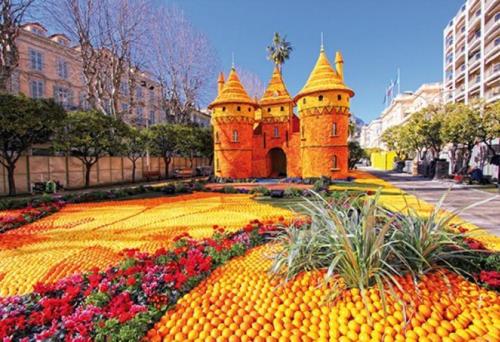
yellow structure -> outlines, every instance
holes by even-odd
[[[280,70],[275,67],[265,92],[260,100],[250,98],[240,81],[234,66],[230,72],[226,82],[221,72],[218,81],[218,96],[209,106],[212,111],[212,121],[214,128],[214,163],[216,176],[236,178],[263,177],[322,177],[341,178],[347,176],[348,166],[348,150],[347,143],[350,112],[350,98],[354,96],[354,92],[344,84],[343,59],[339,51],[335,57],[335,69],[330,63],[322,47],[317,61],[305,85],[295,98],[291,97],[286,87]],[[298,108],[298,116],[293,112],[296,104]]]
[[[373,168],[381,170],[391,170],[393,169],[393,165],[396,157],[396,153],[392,151],[386,152],[387,151],[384,151],[380,152],[376,152],[372,153],[370,157],[371,161],[371,164]]]

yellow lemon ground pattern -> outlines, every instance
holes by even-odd
[[[405,212],[409,206],[419,214],[426,215],[433,211],[434,207],[433,205],[411,194],[407,193],[388,182],[365,172],[357,171],[356,177],[360,176],[352,185],[347,187],[351,190],[356,190],[365,191],[369,190],[374,191],[381,190],[381,194],[379,198],[380,203],[387,208],[396,212]],[[459,225],[472,231],[470,236],[480,241],[488,248],[496,251],[500,251],[500,237],[490,234],[484,230],[482,230],[473,224],[462,219],[458,215],[452,219],[451,223]],[[329,190],[346,190],[346,186],[338,186],[332,185]],[[444,215],[449,214],[449,212],[442,210]]]
[[[287,210],[256,202],[248,195],[234,194],[197,193],[187,195],[136,200],[78,204],[70,204],[57,213],[25,226],[2,234],[0,241],[0,296],[28,293],[38,281],[51,282],[73,273],[88,270],[94,267],[103,267],[118,262],[121,258],[119,252],[126,248],[137,248],[143,251],[153,252],[160,247],[166,247],[174,236],[187,232],[195,238],[210,237],[213,233],[213,226],[217,225],[232,230],[238,230],[253,219],[267,220],[279,217],[290,218],[293,214]]]
[[[271,262],[269,257],[277,246],[268,244],[252,250],[216,270],[203,282],[180,300],[175,307],[167,312],[146,335],[150,341],[468,341],[474,339],[484,341],[500,341],[500,298],[497,293],[479,287],[452,273],[440,273],[424,276],[416,288],[409,278],[399,278],[404,291],[398,294],[405,305],[401,305],[401,301],[388,298],[385,314],[379,292],[372,288],[364,293],[364,301],[358,288],[347,291],[334,303],[328,302],[329,287],[321,284],[323,274],[319,272],[305,272],[286,285],[279,285],[277,280],[271,278],[268,272]]]

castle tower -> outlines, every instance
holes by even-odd
[[[214,132],[214,165],[215,175],[220,177],[243,178],[247,178],[251,177],[252,169],[252,143],[253,127],[255,112],[257,105],[249,96],[241,83],[234,66],[230,72],[226,82],[224,83],[223,74],[219,78],[219,92],[217,97],[208,107],[212,112],[212,121]]]
[[[301,139],[300,143],[301,151],[302,178],[325,176],[335,178],[346,177],[348,169],[348,148],[347,143],[350,112],[350,98],[354,96],[354,92],[345,85],[343,79],[343,62],[341,54],[337,52],[336,61],[337,70],[333,69],[322,47],[319,57],[305,85],[295,98],[298,108],[301,124],[300,129]]]
[[[292,130],[291,124],[292,120],[294,103],[285,85],[279,68],[275,66],[273,73],[265,91],[259,103],[261,112],[261,117],[260,124],[261,128],[258,139],[254,148],[258,152],[254,155],[255,165],[255,174],[264,177],[281,177],[295,173],[291,170],[289,166],[297,164],[291,163],[287,159],[292,157],[289,149]]]

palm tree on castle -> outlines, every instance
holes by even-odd
[[[271,45],[267,47],[268,55],[268,59],[273,61],[278,68],[281,73],[282,67],[285,61],[289,59],[290,55],[293,50],[291,43],[286,40],[286,36],[282,37],[280,36],[279,32],[275,32],[272,43]]]

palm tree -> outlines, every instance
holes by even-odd
[[[279,32],[275,32],[273,39],[272,45],[267,47],[268,55],[268,59],[273,61],[280,71],[281,73],[282,66],[285,62],[285,61],[289,59],[290,53],[294,50],[290,42],[286,41],[286,36],[282,37],[280,36]]]

